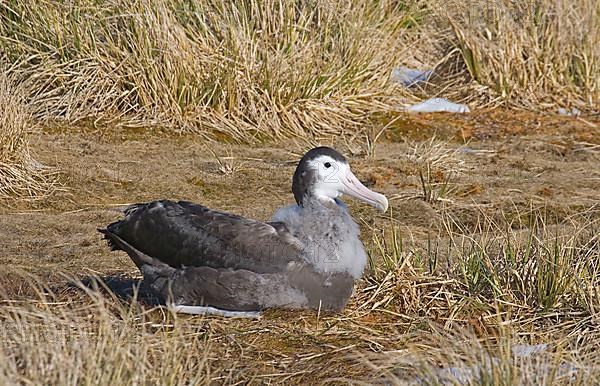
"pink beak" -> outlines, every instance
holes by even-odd
[[[383,212],[386,212],[388,205],[388,199],[383,195],[373,191],[364,186],[349,169],[346,175],[341,178],[344,189],[343,193],[365,202],[379,209]]]

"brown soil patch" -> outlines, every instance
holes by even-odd
[[[308,146],[302,141],[261,146],[247,146],[207,143],[191,135],[172,135],[116,129],[99,131],[49,130],[39,134],[31,144],[37,160],[59,170],[63,189],[41,202],[7,202],[0,212],[0,256],[4,272],[19,270],[39,276],[46,285],[64,294],[66,300],[73,296],[62,273],[78,276],[138,276],[137,271],[126,255],[109,251],[96,229],[120,217],[119,208],[127,204],[162,198],[191,200],[211,207],[265,220],[279,207],[293,201],[289,187],[296,160]],[[350,202],[354,216],[363,227],[365,244],[370,245],[370,233],[389,226],[390,218],[397,224],[406,243],[424,244],[430,235],[439,232],[441,214],[450,215],[466,227],[475,227],[481,215],[525,217],[534,208],[543,210],[556,225],[598,204],[600,200],[600,120],[550,117],[519,113],[486,112],[462,116],[406,116],[402,125],[389,127],[388,140],[377,144],[374,157],[367,155],[366,146],[357,143],[351,150],[342,142],[323,141],[348,153],[354,172],[364,181],[390,198],[391,214],[380,215],[371,208]],[[397,347],[406,339],[392,316],[357,312],[354,300],[341,317],[307,312],[269,311],[261,321],[239,321],[207,320],[222,362],[239,358],[248,374],[279,373],[298,383],[341,377],[361,377],[367,369],[345,355],[358,348],[376,352]],[[426,162],[415,157],[414,147],[433,134],[446,141],[441,146],[452,154],[448,159],[432,166],[431,183],[435,194],[440,193],[440,185],[447,181],[447,190],[437,201],[425,202],[420,174]],[[18,299],[31,296],[17,277],[1,282],[6,292]],[[244,373],[229,379],[247,380]],[[407,126],[418,127],[418,132],[409,132]]]

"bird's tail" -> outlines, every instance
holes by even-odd
[[[120,246],[124,241],[117,236],[120,232],[122,226],[125,225],[128,216],[133,215],[136,211],[140,209],[148,206],[150,204],[132,204],[134,205],[129,205],[123,208],[119,208],[125,215],[125,219],[116,221],[107,225],[105,229],[97,229],[105,235],[105,239],[107,239],[109,247],[113,250],[122,250],[127,251]],[[118,242],[115,237],[120,239],[121,243]]]
[[[104,234],[104,238],[108,240],[108,243],[112,250],[123,250],[128,254],[136,266],[141,270],[143,266],[149,265],[159,270],[164,274],[169,274],[175,271],[175,269],[157,259],[146,254],[140,251],[111,231],[111,224],[106,228],[97,228],[100,233]]]
[[[107,240],[108,245],[112,251],[119,250],[124,250],[120,246],[120,244],[125,243],[123,240],[118,237],[114,231],[115,227],[117,227],[121,221],[117,221],[110,224],[105,228],[97,228],[98,231],[104,235],[104,239]],[[116,240],[122,241],[120,242]]]

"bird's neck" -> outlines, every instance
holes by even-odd
[[[308,248],[305,252],[307,258],[317,270],[327,273],[347,272],[355,278],[359,278],[362,274],[366,261],[366,255],[362,244],[359,239],[360,229],[348,213],[346,205],[339,199],[330,199],[324,200],[317,197],[313,197],[303,202],[301,213],[301,224],[297,229],[297,235]]]
[[[306,210],[315,210],[324,209],[334,211],[336,212],[341,211],[347,211],[347,206],[341,199],[337,198],[333,198],[325,195],[320,195],[315,193],[305,194],[301,206]]]

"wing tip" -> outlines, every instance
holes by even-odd
[[[97,231],[104,235],[103,239],[107,240],[107,243],[109,247],[112,251],[118,250],[122,250],[115,242],[113,236],[116,236],[109,230],[110,224],[108,227],[104,228],[97,228]]]
[[[174,268],[156,258],[150,256],[137,249],[121,238],[119,235],[112,232],[110,226],[106,228],[96,228],[100,233],[104,234],[104,240],[105,238],[112,251],[119,250],[126,252],[135,264],[141,270],[143,266],[148,265],[158,270],[162,275],[170,273]]]

